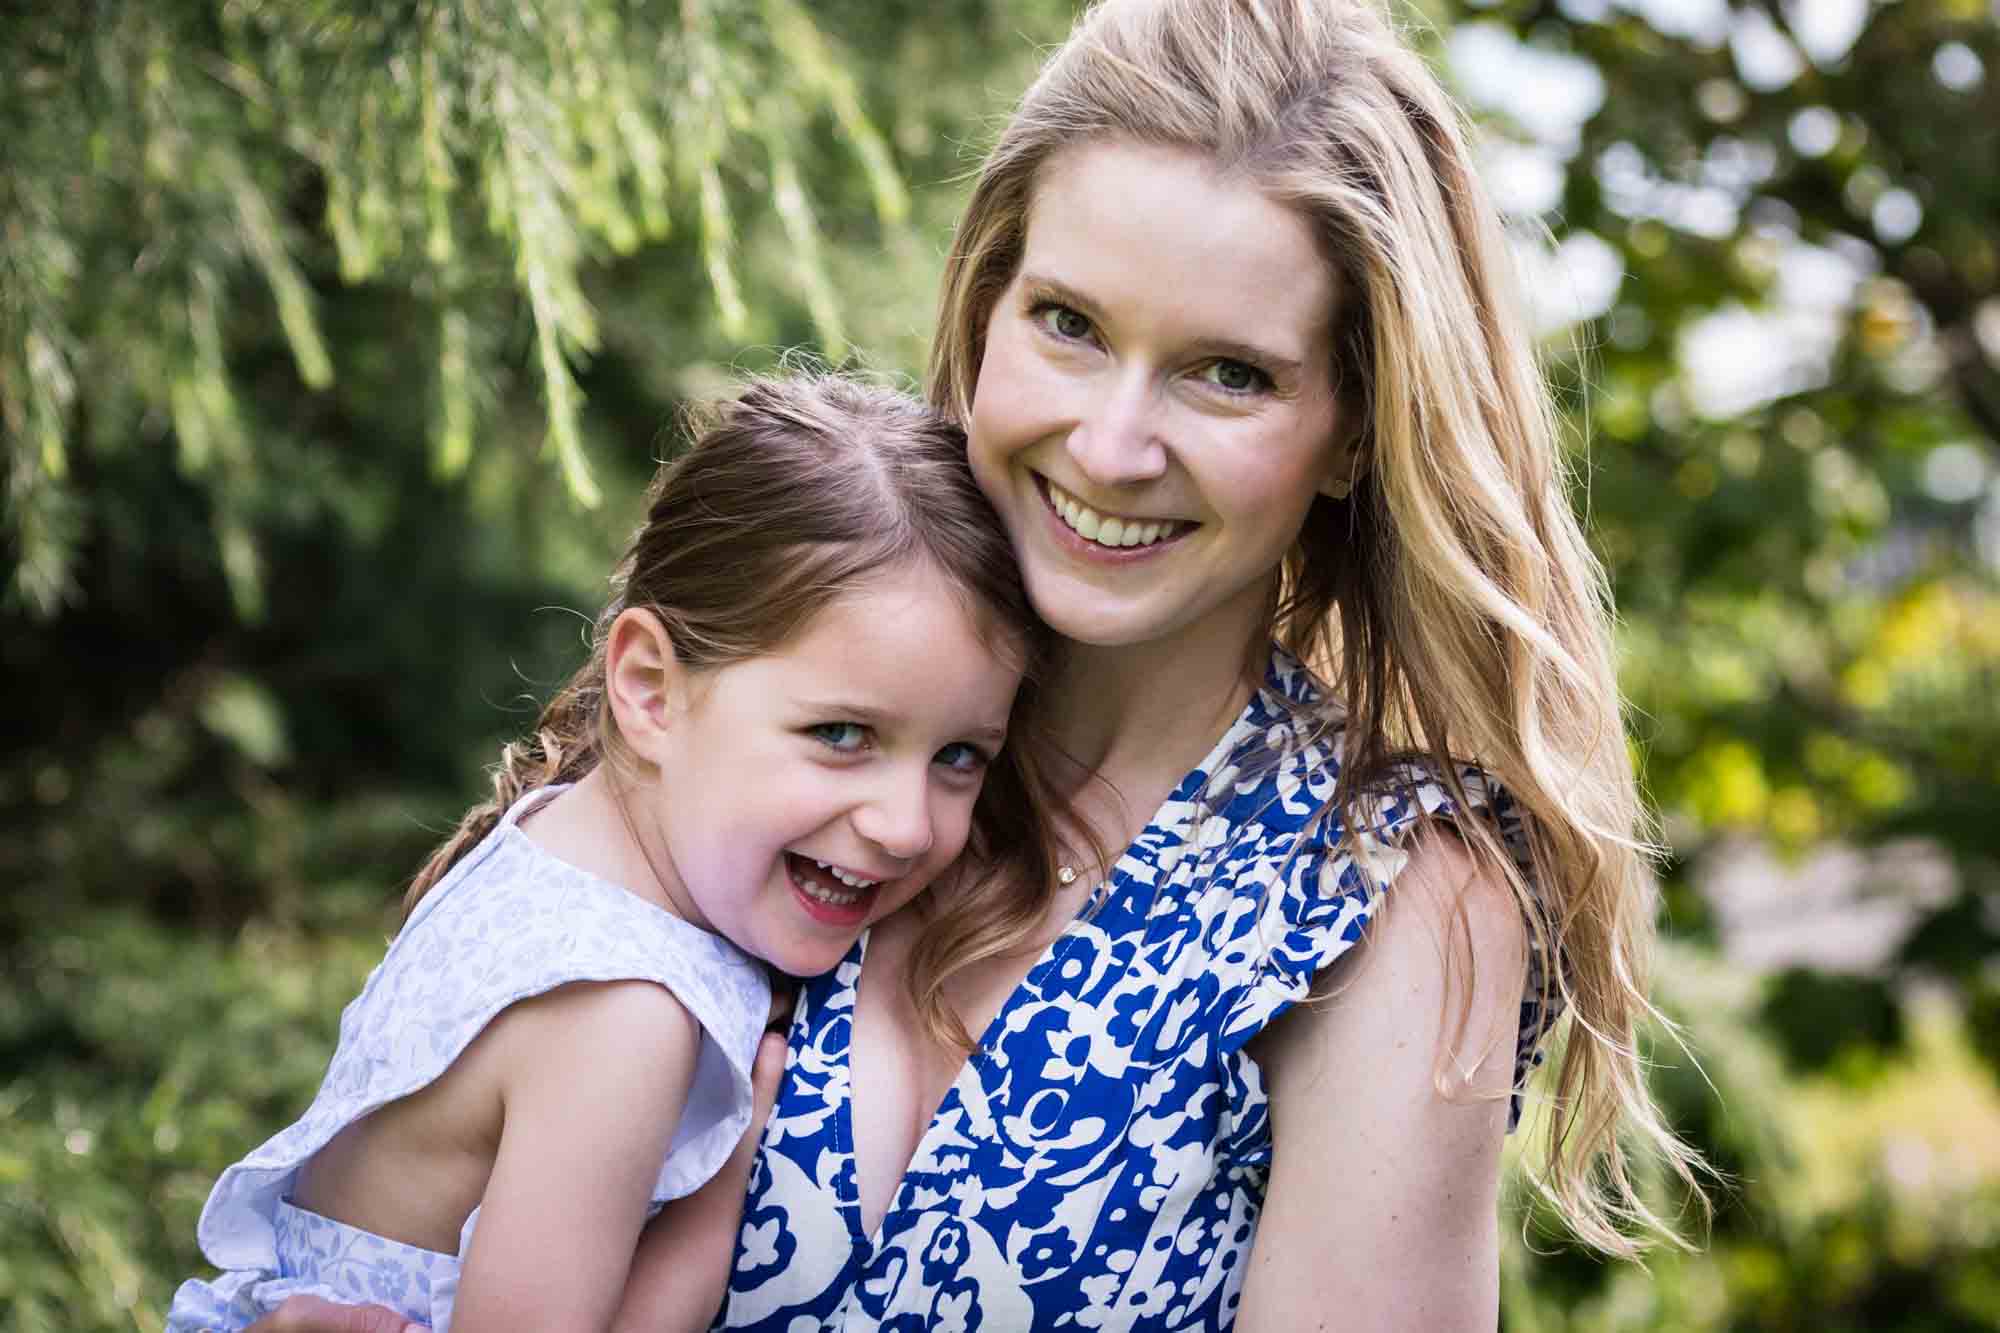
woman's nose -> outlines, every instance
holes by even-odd
[[[1130,485],[1156,479],[1166,471],[1166,451],[1161,432],[1167,407],[1151,377],[1136,372],[1110,377],[1080,405],[1079,417],[1067,438],[1067,452],[1086,478],[1104,487]]]

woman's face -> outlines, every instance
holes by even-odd
[[[970,448],[973,469],[1009,528],[1036,609],[1057,631],[1084,643],[1112,646],[1172,640],[1227,645],[1232,652],[1263,632],[1270,585],[1319,488],[1348,474],[1350,425],[1339,418],[1332,372],[1337,283],[1302,216],[1192,151],[1108,140],[1068,148],[1045,164],[1032,203],[1021,264],[991,314],[971,415]]]

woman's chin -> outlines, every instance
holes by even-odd
[[[1198,652],[1202,644],[1228,645],[1227,651],[1234,654],[1239,644],[1267,637],[1259,629],[1267,599],[1261,590],[1215,603],[1200,590],[1156,584],[1137,595],[1117,594],[1099,586],[1057,574],[1042,579],[1030,575],[1028,583],[1031,602],[1038,615],[1054,630],[1076,645],[1105,650],[1153,648],[1177,653]]]

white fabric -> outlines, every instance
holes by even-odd
[[[307,1291],[335,1300],[382,1302],[443,1332],[478,1211],[467,1218],[456,1255],[441,1255],[391,1241],[296,1208],[286,1202],[298,1170],[345,1126],[436,1081],[495,1016],[517,1001],[575,982],[642,979],[668,988],[704,1029],[693,1087],[653,1191],[654,1207],[690,1192],[713,1175],[745,1132],[751,1113],[750,1068],[771,1001],[766,969],[726,941],[549,854],[516,827],[520,816],[560,787],[531,793],[423,899],[341,1019],[338,1045],[318,1094],[305,1115],[220,1176],[197,1225],[202,1252],[225,1273],[213,1283],[192,1279],[180,1288],[167,1322],[167,1332],[242,1328],[292,1295]]]

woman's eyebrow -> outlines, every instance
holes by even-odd
[[[1220,359],[1240,361],[1264,370],[1275,378],[1284,378],[1298,375],[1303,369],[1303,361],[1282,355],[1268,348],[1231,339],[1202,338],[1193,343],[1193,349],[1204,355]]]
[[[1201,337],[1190,344],[1192,350],[1203,356],[1245,362],[1264,370],[1275,378],[1295,377],[1303,371],[1304,363],[1299,359],[1278,353],[1269,347],[1226,337]],[[1061,280],[1023,270],[1020,282],[1032,300],[1050,300],[1075,309],[1100,324],[1104,322],[1101,310],[1088,296]]]
[[[1024,270],[1021,276],[1022,287],[1036,300],[1050,300],[1072,307],[1095,320],[1101,319],[1101,310],[1087,295],[1056,278],[1036,274]]]

